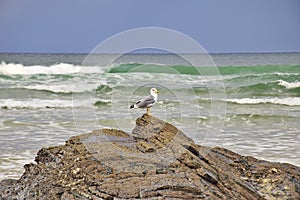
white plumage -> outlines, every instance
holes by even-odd
[[[130,107],[130,109],[137,108],[147,108],[147,114],[150,115],[151,115],[150,111],[150,107],[151,107],[157,103],[158,96],[158,92],[160,92],[155,88],[151,88],[150,91],[150,95],[143,98],[138,101],[134,104],[133,103]]]

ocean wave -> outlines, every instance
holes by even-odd
[[[11,89],[22,89],[36,91],[43,92],[47,92],[57,94],[69,94],[78,93],[95,92],[99,93],[104,94],[110,93],[113,89],[107,85],[101,85],[97,87],[96,83],[92,83],[86,84],[88,83],[75,84],[69,83],[65,83],[63,84],[41,85],[37,85],[21,86],[13,88]]]
[[[154,73],[180,74],[197,75],[224,75],[228,76],[233,75],[237,75],[237,77],[242,76],[252,76],[256,77],[262,75],[268,75],[272,76],[276,75],[278,76],[293,75],[299,75],[300,65],[273,65],[251,66],[217,66],[219,70],[212,70],[212,66],[195,66],[173,65],[169,65],[137,63],[122,63],[124,64],[116,65],[112,66],[109,72],[112,73],[133,73],[137,72]]]
[[[102,67],[98,66],[80,66],[66,63],[62,63],[49,66],[42,66],[38,65],[30,66],[25,66],[21,64],[9,63],[1,62],[0,65],[0,74],[9,75],[14,75],[21,74],[25,75],[36,74],[65,74],[84,73],[88,73],[86,74],[95,73],[102,73],[103,71]]]
[[[112,66],[112,67],[109,71],[109,73],[135,73],[139,72],[150,73],[157,73],[176,74],[182,74],[199,75],[199,69],[193,66],[170,66],[166,65],[156,64],[148,63],[150,64],[133,63],[130,63],[126,64],[121,64],[116,66]]]
[[[52,100],[38,99],[23,100],[7,99],[0,99],[0,109],[40,109],[47,108],[45,109],[56,108],[77,108],[79,107],[84,108],[88,107],[90,108],[95,106],[97,107],[101,106],[105,106],[112,102],[108,99],[98,99],[94,102],[88,99],[86,100],[81,101],[74,99],[76,100],[60,100],[56,99]]]
[[[293,82],[289,82],[282,80],[275,80],[277,81],[263,82],[255,82],[251,85],[252,82],[247,85],[243,85],[236,88],[235,87],[231,88],[228,88],[227,91],[229,93],[234,93],[247,94],[258,95],[283,96],[281,95],[286,96],[286,95],[293,96],[298,96],[300,91],[300,84],[297,80]]]
[[[277,82],[279,85],[284,87],[288,89],[300,88],[300,82],[296,81],[294,82],[289,82],[282,80],[278,80]]]
[[[236,99],[238,98],[232,99],[226,99],[227,102],[235,103],[240,104],[274,104],[292,106],[300,106],[300,97],[288,97],[286,98],[244,98]]]
[[[14,80],[14,78],[8,75],[2,74],[0,72],[0,79],[7,80]]]
[[[21,109],[32,109],[51,108],[70,108],[74,107],[73,102],[72,100],[47,100],[39,99],[23,100],[5,99],[1,99],[0,102],[0,108],[5,109],[10,109],[14,108]],[[91,106],[87,104],[86,103],[86,102],[76,102],[76,107],[82,107]]]
[[[103,99],[101,100],[99,100],[94,103],[94,106],[98,107],[103,106],[107,106],[110,102],[111,104],[111,100],[107,100]]]
[[[112,91],[113,89],[114,88],[107,86],[109,85],[101,85],[97,87],[96,90],[97,92],[102,93],[108,93]]]
[[[244,113],[242,114],[227,114],[227,122],[228,120],[237,119],[247,120],[252,119],[259,119],[263,118],[264,120],[267,119],[273,119],[280,118],[278,119],[287,118],[292,118],[294,117],[290,115],[274,114],[268,114],[260,113],[262,114],[255,113],[257,114],[250,114]]]
[[[62,100],[46,100],[36,99],[24,101],[20,100],[8,99],[4,99],[0,100],[0,107],[8,109],[9,108],[63,108],[72,107],[72,101]]]
[[[290,74],[299,74],[300,66],[300,65],[259,65],[255,66],[218,66],[219,70],[222,75],[233,75],[237,74],[242,75],[247,75],[266,74],[271,74],[282,75],[286,74],[287,71],[289,75]]]
[[[256,82],[264,80],[264,81],[287,80],[293,81],[298,79],[300,75],[300,73],[278,73],[274,72],[274,73],[253,74],[232,75],[224,77],[224,81],[230,83],[252,82]]]
[[[145,63],[124,63],[122,64],[114,65],[110,66],[109,73],[126,73],[139,72],[160,73],[175,74],[204,75],[252,75],[254,76],[260,74],[269,75],[271,74],[279,76],[286,75],[299,75],[300,65],[275,65],[253,66],[217,66],[218,70],[212,72],[211,67],[213,66],[205,66],[197,67],[193,66],[175,65],[168,65]],[[104,67],[98,66],[83,66],[64,63],[55,64],[50,66],[35,65],[29,66],[25,66],[22,64],[0,62],[0,74],[10,75],[17,74],[63,74],[86,73],[104,73]]]
[[[25,89],[41,91],[53,93],[64,94],[80,93],[85,92],[93,91],[95,88],[95,84],[90,84],[92,85],[85,84],[85,86],[83,87],[76,87],[76,85],[70,85],[64,84],[66,85],[38,85],[28,86],[18,87],[21,89]]]

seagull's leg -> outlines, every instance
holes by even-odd
[[[150,110],[150,108],[147,108],[147,114],[150,115],[151,115]]]

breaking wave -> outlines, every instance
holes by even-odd
[[[21,64],[9,63],[1,62],[0,65],[0,74],[9,75],[14,75],[21,74],[25,75],[36,74],[65,74],[84,73],[88,73],[86,74],[95,73],[102,73],[103,71],[102,67],[98,66],[80,66],[66,63],[62,63],[49,66],[33,65],[35,66],[25,66]]]
[[[300,88],[300,82],[296,81],[294,82],[289,82],[282,80],[278,80],[277,82],[279,85],[284,87],[288,89]]]
[[[232,99],[227,99],[226,101],[228,102],[240,104],[275,104],[291,106],[300,106],[300,97],[288,97],[286,98],[244,98],[236,99],[238,98]]]

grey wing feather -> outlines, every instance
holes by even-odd
[[[153,96],[152,95],[148,95],[150,96],[147,96],[137,102],[136,101],[136,105],[140,108],[147,108],[148,105],[151,104],[155,103],[155,100]]]

